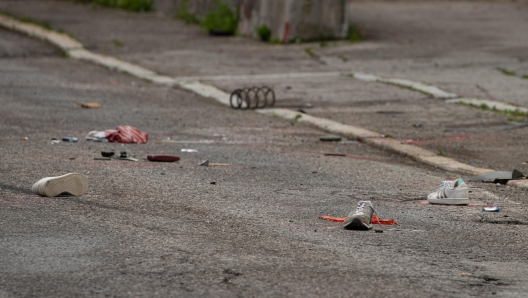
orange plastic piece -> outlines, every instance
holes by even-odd
[[[376,214],[374,214],[371,221],[371,224],[375,224],[394,225],[398,225],[398,224],[395,219],[389,219],[377,218]],[[344,222],[344,221],[346,217],[337,217],[325,216],[321,216],[318,218],[325,220],[327,220],[337,222]]]
[[[327,220],[337,222],[344,222],[344,221],[346,217],[340,217],[340,218],[328,216],[321,216],[318,218],[325,220]]]

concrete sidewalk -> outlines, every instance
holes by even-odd
[[[221,38],[210,37],[198,27],[154,14],[134,14],[112,9],[94,9],[88,5],[47,1],[0,2],[0,9],[21,16],[26,16],[50,23],[52,27],[71,33],[89,49],[99,53],[112,55],[168,76],[177,77],[205,77],[204,82],[218,87],[228,93],[237,88],[264,84],[273,87],[281,103],[312,103],[316,108],[304,111],[310,114],[369,129],[399,140],[477,167],[505,170],[516,168],[522,171],[526,161],[523,151],[528,141],[523,137],[528,129],[524,123],[525,117],[505,115],[492,111],[452,104],[397,86],[355,80],[350,77],[294,77],[299,73],[325,73],[333,71],[361,71],[387,77],[420,81],[438,86],[461,97],[473,97],[498,100],[528,107],[525,95],[528,83],[522,76],[528,66],[523,60],[526,32],[521,29],[524,22],[522,11],[527,8],[527,4],[495,3],[482,2],[470,3],[431,2],[409,5],[400,5],[383,2],[351,2],[349,15],[366,31],[369,41],[353,44],[345,42],[278,45],[265,44],[241,37]],[[502,19],[500,26],[491,28],[486,18]],[[518,76],[507,76],[497,68],[514,70]],[[243,75],[236,80],[224,79],[225,75]],[[285,73],[291,73],[293,78],[273,77]],[[267,78],[251,77],[257,74],[269,74]],[[429,22],[433,15],[438,17],[435,22]]]

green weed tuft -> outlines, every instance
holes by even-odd
[[[347,38],[349,41],[354,42],[360,41],[364,40],[364,37],[359,27],[355,25],[349,25],[348,29]]]
[[[503,68],[498,67],[497,70],[501,71],[504,74],[510,76],[516,76],[516,73],[513,71]]]
[[[297,114],[294,118],[291,119],[291,124],[294,125],[301,117],[302,119],[302,115],[301,114]]]
[[[265,24],[264,24],[257,28],[256,27],[256,32],[259,37],[261,41],[268,42],[270,41],[271,35],[271,29]]]
[[[115,40],[112,40],[112,44],[117,47],[120,47],[124,45],[121,41],[117,40],[113,39]]]
[[[191,13],[188,8],[188,4],[189,0],[182,0],[179,5],[175,12],[175,17],[179,18],[186,22],[187,23],[194,24],[198,24],[201,22],[200,21],[195,14]]]
[[[481,109],[486,110],[490,110],[490,107],[486,104],[481,104],[480,107]]]
[[[308,47],[303,50],[312,58],[316,58],[318,56],[313,52],[312,48]]]
[[[203,18],[200,23],[201,26],[211,31],[219,31],[228,32],[234,34],[236,31],[238,24],[238,13],[237,9],[233,10],[229,5],[225,3],[221,0],[217,0],[216,7],[207,14]]]

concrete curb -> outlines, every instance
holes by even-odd
[[[179,79],[159,75],[152,71],[125,61],[112,57],[94,53],[83,48],[82,44],[67,35],[42,28],[36,25],[22,22],[10,17],[0,15],[0,26],[36,37],[49,42],[60,48],[73,58],[85,60],[113,69],[130,74],[139,78],[148,80],[156,83],[170,86],[177,85],[184,89],[192,91],[202,96],[212,98],[225,105],[229,105],[230,95],[213,86],[194,81],[183,81]],[[471,175],[475,175],[491,171],[491,169],[478,168],[458,162],[452,159],[440,156],[419,147],[408,144],[403,144],[397,140],[383,137],[381,134],[357,127],[340,123],[330,120],[312,116],[285,109],[265,109],[256,111],[263,114],[281,117],[287,119],[295,119],[299,122],[307,123],[329,132],[356,139],[365,143],[406,156],[423,163],[449,171]],[[441,90],[436,87],[417,82],[397,79],[386,79],[373,75],[348,72],[333,72],[325,75],[350,75],[360,80],[381,82],[403,86],[429,94],[436,98],[449,98],[458,96]],[[313,76],[313,73],[306,76]]]
[[[30,23],[26,23],[19,21],[14,18],[4,15],[0,15],[0,25],[8,29],[24,33],[30,36],[39,38],[52,44],[58,47],[64,51],[83,48],[83,45],[79,42],[66,34],[53,31],[45,29],[41,27]]]
[[[478,107],[485,105],[490,109],[495,109],[499,111],[511,112],[515,112],[528,113],[528,108],[516,106],[509,104],[491,100],[484,99],[468,98],[458,98],[446,100],[446,103],[460,103]]]
[[[435,86],[424,84],[425,83],[401,79],[385,78],[370,74],[358,73],[350,73],[354,78],[365,81],[374,82],[379,82],[403,87],[407,88],[427,94],[435,98],[440,99],[444,99],[455,98],[459,96],[456,94],[447,92],[442,90]]]
[[[487,172],[494,171],[490,169],[480,168],[461,163],[446,157],[439,156],[429,151],[413,145],[407,144],[392,138],[386,138],[381,134],[357,127],[336,122],[331,120],[320,118],[286,109],[264,109],[262,110],[257,110],[257,112],[287,119],[298,122],[310,124],[328,132],[341,135],[352,139],[356,139],[362,142],[379,148],[397,153],[428,165],[448,171],[469,175],[476,175]]]

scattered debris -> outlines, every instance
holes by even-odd
[[[333,141],[341,141],[342,138],[339,136],[332,135],[328,135],[326,136],[322,136],[318,139],[320,139],[320,141],[324,141],[328,142]]]
[[[392,115],[405,114],[405,112],[401,111],[397,111],[389,110],[387,111],[378,111],[375,113],[381,114]]]
[[[394,219],[390,219],[378,218],[374,213],[371,220],[372,225],[373,224],[393,225],[398,225],[397,221]],[[319,216],[320,219],[337,222],[344,222],[346,218],[347,217],[339,217],[323,216]]]
[[[360,142],[352,140],[347,140],[349,141],[343,141],[339,143],[341,144],[345,144],[343,145],[350,144],[360,144]]]
[[[102,105],[100,103],[96,102],[74,102],[79,105],[83,108],[101,108]]]
[[[55,138],[52,138],[51,140],[51,144],[57,144],[61,142]]]
[[[181,152],[185,152],[194,153],[198,152],[198,150],[194,149],[181,149]]]
[[[500,211],[500,207],[498,206],[491,206],[487,207],[484,207],[483,210],[485,212],[498,212]]]
[[[210,163],[209,160],[205,160],[200,163],[199,162],[199,166],[230,166],[230,164],[222,163]]]
[[[119,126],[114,130],[105,130],[106,137],[109,142],[130,143],[136,143],[140,144],[147,143],[148,139],[148,134],[134,127],[126,125]]]
[[[148,155],[147,158],[149,161],[160,162],[176,162],[180,160],[180,157],[172,155],[159,154],[156,154],[152,155]]]
[[[106,137],[106,133],[103,131],[90,131],[85,137],[85,139],[89,141],[100,142],[108,142],[108,140]]]
[[[122,151],[121,150],[120,155],[118,159],[123,160],[135,161],[139,161],[140,160],[133,157],[132,158],[132,154],[126,151]]]
[[[261,108],[270,107],[274,106],[276,100],[274,90],[266,86],[260,87],[252,87],[234,90],[231,94],[230,99],[230,104],[231,108],[236,109],[254,109]]]
[[[419,123],[411,125],[416,128],[420,128],[424,126],[423,125]]]
[[[496,171],[488,172],[475,176],[468,178],[469,181],[477,182],[494,183],[506,184],[510,180],[517,180],[526,176],[518,170],[514,169],[513,171]]]
[[[217,183],[213,181],[214,182],[210,182],[211,185],[215,185]]]
[[[21,140],[27,141],[28,139],[28,137],[22,137]]]
[[[384,231],[380,229],[375,229],[374,232],[377,233],[383,233]]]
[[[111,151],[108,152],[102,151],[101,154],[103,157],[107,157],[107,158],[111,157],[115,155],[115,152]]]
[[[97,157],[93,159],[96,160],[103,160],[107,161],[111,160],[111,158],[107,158],[103,157],[103,158],[102,158]]]
[[[135,143],[142,144],[147,143],[148,139],[148,134],[134,127],[126,125],[122,125],[124,126],[119,126],[115,129],[110,129],[103,131],[92,131],[88,133],[85,137],[88,141],[108,142],[131,143]]]
[[[62,140],[64,142],[78,142],[78,139],[74,137],[63,137]]]
[[[324,156],[339,156],[343,157],[347,155],[346,154],[334,153],[325,153]]]

